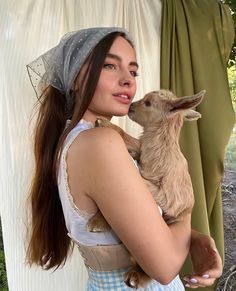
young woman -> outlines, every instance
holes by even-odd
[[[142,268],[152,279],[145,290],[184,290],[178,274],[190,250],[196,274],[185,278],[186,284],[192,288],[211,285],[222,272],[221,261],[213,240],[209,237],[190,229],[190,216],[169,226],[165,223],[151,194],[142,179],[119,134],[110,128],[98,128],[93,126],[98,117],[110,119],[114,116],[123,116],[127,114],[136,91],[136,79],[138,67],[132,38],[126,30],[112,27],[104,29],[100,27],[82,30],[65,35],[59,44],[32,63],[28,67],[32,83],[34,84],[32,72],[36,72],[40,79],[39,86],[35,87],[36,91],[40,96],[40,108],[35,133],[35,148],[36,170],[30,195],[32,210],[32,232],[27,254],[30,265],[35,263],[46,269],[58,267],[64,264],[73,241],[77,244],[85,260],[89,276],[87,290],[130,290],[123,281],[125,272],[129,269],[130,263],[126,247]],[[89,219],[96,213],[99,208],[113,230],[107,232],[95,233],[87,231],[86,227]]]

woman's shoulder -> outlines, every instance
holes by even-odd
[[[70,152],[86,155],[87,154],[92,154],[97,153],[103,155],[110,154],[108,153],[119,151],[119,152],[123,151],[127,151],[126,147],[122,138],[119,133],[112,128],[104,127],[96,127],[89,129],[82,132],[76,137],[70,148]]]

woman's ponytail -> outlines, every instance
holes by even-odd
[[[40,98],[40,107],[36,125],[34,147],[35,163],[36,167],[29,197],[30,201],[32,217],[31,220],[31,229],[30,240],[27,252],[27,257],[29,264],[36,264],[41,266],[45,269],[49,269],[54,267],[58,267],[65,262],[71,244],[67,232],[61,204],[59,196],[56,178],[56,168],[55,166],[60,146],[60,140],[64,130],[66,122],[66,111],[65,96],[56,89],[52,87],[48,87],[46,93]]]

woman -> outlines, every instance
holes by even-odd
[[[111,128],[94,128],[97,117],[110,119],[114,116],[126,116],[136,91],[136,79],[138,68],[132,39],[126,30],[114,28],[92,28],[67,34],[56,47],[50,50],[28,66],[31,80],[33,80],[32,70],[42,77],[36,90],[41,89],[39,114],[35,134],[35,146],[36,170],[31,191],[32,219],[32,232],[27,255],[30,264],[35,263],[46,269],[58,267],[64,263],[71,245],[70,237],[78,246],[85,260],[89,277],[87,290],[130,290],[123,282],[125,272],[129,267],[130,262],[122,241],[143,270],[152,278],[145,290],[184,290],[178,274],[190,249],[196,274],[185,278],[186,284],[192,288],[210,285],[222,273],[221,261],[213,240],[209,237],[190,230],[190,217],[167,227],[151,194],[144,183],[120,136]],[[113,230],[101,233],[87,232],[86,227],[89,219],[97,212],[99,208]]]

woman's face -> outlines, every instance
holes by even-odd
[[[137,65],[135,52],[129,42],[119,35],[114,41],[109,51],[105,60],[93,98],[87,110],[84,115],[84,118],[89,121],[95,121],[99,117],[109,119],[113,116],[123,116],[127,114],[136,91],[136,82],[135,78],[137,75],[138,65]]]

